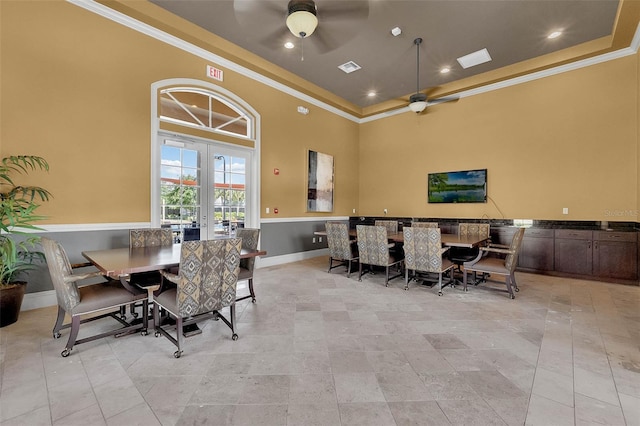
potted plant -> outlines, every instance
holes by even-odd
[[[49,166],[46,160],[40,156],[20,155],[4,157],[0,163],[0,299],[0,328],[17,321],[26,287],[26,282],[18,281],[22,275],[35,267],[34,260],[44,258],[43,253],[35,249],[40,238],[33,236],[28,236],[17,240],[13,237],[27,234],[27,230],[40,230],[33,223],[45,218],[35,213],[42,201],[48,201],[51,195],[47,190],[37,186],[22,186],[15,183],[13,176],[17,174],[27,174],[31,171],[38,170],[49,171]]]

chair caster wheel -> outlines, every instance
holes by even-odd
[[[405,287],[404,290],[407,291],[408,289],[408,287]]]
[[[439,291],[438,294],[438,296],[442,296],[443,294],[443,292]]]
[[[142,336],[147,336],[149,334],[147,330],[142,330],[141,333]]]
[[[120,317],[122,320],[126,320],[127,316],[126,318],[126,315],[120,315]]]
[[[252,298],[252,303],[256,304],[254,303],[256,303],[256,299],[254,298]]]
[[[61,333],[59,332],[55,332],[57,333],[53,333],[53,338],[55,339],[59,339],[61,337]]]
[[[139,315],[139,314],[134,312],[133,314],[132,312],[132,317],[135,319],[137,319]]]
[[[519,292],[519,288],[516,287],[515,290],[517,292]]]
[[[235,332],[232,336],[232,340],[234,341],[238,340],[238,336]]]
[[[71,351],[70,349],[66,348],[61,352],[61,356],[64,357],[68,357],[70,355]]]
[[[515,295],[510,295],[510,299],[515,299]]]
[[[388,284],[385,284],[385,287],[388,287]]]
[[[175,351],[177,352],[173,352],[175,353],[173,354],[175,358],[180,358],[182,353],[182,351]]]
[[[154,334],[154,335],[156,338],[160,336],[161,333],[158,331],[157,330]]]

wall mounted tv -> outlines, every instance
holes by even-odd
[[[459,171],[439,173],[428,173],[428,203],[487,203],[487,169],[479,169],[477,170]]]

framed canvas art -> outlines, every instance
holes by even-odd
[[[308,152],[308,174],[307,197],[307,211],[316,212],[333,212],[334,171],[334,162],[333,157],[334,156],[310,150]]]

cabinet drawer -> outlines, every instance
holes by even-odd
[[[554,230],[552,229],[529,228],[528,228],[525,232],[524,236],[525,238],[529,237],[548,238],[553,238],[554,236]]]
[[[559,230],[555,230],[555,238],[565,239],[586,240],[591,240],[593,237],[593,232],[585,230],[578,230],[563,229]]]
[[[594,239],[600,241],[609,241],[632,242],[636,241],[636,232],[622,232],[600,231],[594,231]]]

